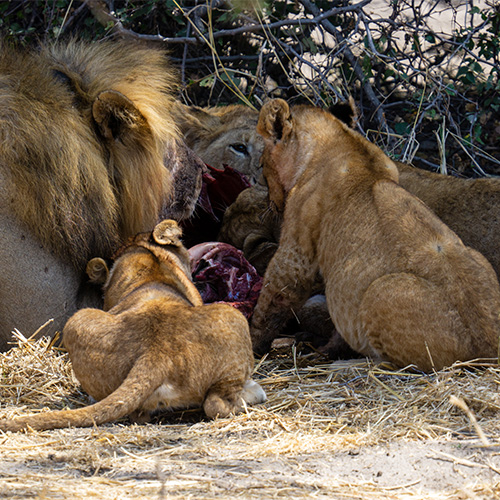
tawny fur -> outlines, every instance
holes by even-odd
[[[110,256],[125,238],[138,232],[152,229],[165,205],[172,202],[171,179],[168,162],[183,148],[172,114],[177,79],[164,51],[144,47],[138,43],[116,42],[95,42],[91,44],[75,41],[43,47],[39,51],[15,48],[0,41],[0,235],[4,243],[0,251],[2,277],[0,297],[0,350],[7,349],[11,331],[15,326],[28,336],[49,318],[56,318],[51,333],[60,328],[77,306],[85,303],[80,286],[85,263],[94,255]]]
[[[466,179],[426,171],[400,162],[396,162],[399,172],[399,181],[400,185],[426,203],[439,217],[448,226],[461,238],[465,245],[469,246],[480,252],[492,265],[499,278],[500,275],[500,179],[494,178]]]
[[[246,175],[252,184],[256,183],[261,174],[260,159],[263,148],[263,141],[256,131],[258,113],[250,108],[242,105],[235,105],[220,107],[202,108],[194,106],[186,106],[178,103],[176,107],[176,121],[187,143],[208,165],[219,169],[226,165]]]
[[[463,179],[429,172],[396,161],[400,175],[399,184],[421,199],[451,228],[459,235],[465,244],[481,252],[490,261],[498,275],[500,271],[500,228],[497,220],[500,209],[500,181],[496,179]],[[243,191],[236,201],[225,212],[218,240],[232,244],[243,251],[247,259],[262,276],[278,246],[283,214],[269,206],[267,185],[261,179],[252,187]],[[232,106],[227,118],[233,117],[234,123],[227,122],[226,126],[215,127],[211,133],[220,151],[226,151],[231,143],[239,142],[232,130],[239,130],[243,138],[254,139],[254,129],[259,114],[244,106]],[[298,330],[307,332],[311,335],[318,331],[329,330],[333,333],[331,341],[321,349],[334,357],[345,354],[346,349],[333,324],[324,322],[328,314],[325,303],[321,306],[326,309],[319,314],[315,307],[310,311],[307,303],[295,313],[300,319]],[[329,110],[333,114],[353,128],[357,118],[357,110],[352,100]],[[260,155],[263,148],[262,140],[249,145],[248,150]],[[197,153],[206,158],[206,150],[201,143]],[[190,133],[195,133],[198,128],[193,123]],[[241,109],[240,114],[236,113],[237,108]],[[246,116],[246,123],[240,120]],[[256,157],[255,164],[260,160]]]
[[[91,426],[113,421],[132,413],[148,413],[161,405],[172,408],[202,407],[208,417],[223,417],[241,410],[245,403],[261,403],[266,396],[258,384],[251,380],[253,357],[247,321],[239,311],[226,304],[203,305],[201,297],[189,277],[189,255],[180,241],[181,230],[172,219],[158,224],[153,233],[139,234],[122,249],[109,274],[105,288],[105,310],[84,308],[73,315],[64,327],[64,343],[69,353],[75,375],[86,392],[99,402],[86,408],[52,412],[0,421],[0,429],[15,431],[30,428],[39,430],[75,426]],[[102,259],[92,259],[89,270],[95,282],[107,270]]]
[[[266,352],[292,312],[307,300],[318,269],[323,276],[330,315],[338,331],[353,349],[368,356],[389,360],[399,366],[413,364],[423,370],[439,369],[456,361],[497,356],[500,327],[500,288],[493,268],[481,254],[465,245],[425,204],[398,185],[399,174],[396,166],[382,151],[327,112],[312,107],[297,106],[290,109],[285,101],[278,99],[265,104],[259,116],[258,130],[265,139],[263,166],[271,200],[279,207],[285,201],[284,219],[279,247],[267,269],[262,290],[252,321],[251,334],[255,352]]]

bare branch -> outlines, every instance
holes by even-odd
[[[384,131],[389,132],[389,128],[383,112],[382,104],[377,97],[371,85],[367,80],[363,71],[363,70],[356,57],[348,47],[346,41],[341,32],[326,19],[320,22],[325,30],[335,37],[337,43],[344,45],[343,53],[362,85],[363,89],[372,105],[374,109],[374,115],[378,124]],[[319,17],[320,13],[320,9],[315,4],[309,0],[298,0],[308,12]],[[360,10],[362,2],[357,5]]]
[[[227,85],[237,83],[239,100],[254,98],[258,101],[271,93],[293,99],[299,96],[314,104],[324,104],[353,95],[372,124],[360,123],[358,127],[399,159],[410,158],[418,151],[417,160],[424,166],[439,165],[435,131],[443,121],[458,139],[446,142],[446,159],[453,163],[447,167],[453,172],[455,164],[460,173],[474,164],[487,162],[491,172],[498,173],[500,168],[484,151],[497,151],[500,132],[495,113],[500,106],[499,63],[500,55],[495,40],[497,7],[481,8],[480,15],[467,6],[436,0],[387,2],[387,9],[373,12],[366,8],[372,0],[333,1],[322,11],[313,0],[295,0],[292,15],[287,13],[292,0],[282,9],[269,2],[263,20],[240,13],[228,27],[228,14],[236,15],[231,0],[212,0],[208,2],[192,2],[190,7],[177,6],[177,10],[186,20],[186,36],[174,37],[138,33],[128,27],[127,9],[119,16],[113,11],[109,0],[84,0],[94,18],[101,24],[119,36],[170,44],[173,62],[178,62],[182,79],[186,84],[187,101],[211,103],[215,95],[224,102],[232,102],[234,95]],[[203,79],[208,74],[215,75],[215,84],[209,88],[189,84]],[[152,20],[140,25],[144,33],[164,32]],[[177,16],[168,21],[184,28],[182,20]],[[342,21],[333,22],[333,16],[341,16]],[[442,16],[441,25],[435,22]]]
[[[187,37],[165,37],[161,35],[153,35],[139,34],[131,30],[125,28],[119,19],[112,15],[108,10],[104,0],[85,0],[85,1],[95,19],[104,27],[112,27],[116,34],[120,36],[140,40],[156,42],[179,44],[197,44],[201,42],[197,38]]]
[[[235,36],[242,34],[263,32],[266,29],[273,29],[286,27],[316,25],[320,22],[332,16],[357,10],[371,2],[373,0],[363,0],[357,4],[349,6],[333,8],[323,13],[318,10],[319,14],[312,18],[287,19],[264,25],[256,22],[253,24],[247,24],[236,28],[219,30],[213,34],[213,39]],[[204,43],[203,39],[199,37],[165,37],[161,35],[150,35],[140,34],[132,30],[126,29],[120,21],[108,11],[104,0],[85,0],[93,15],[100,24],[106,27],[110,25],[114,28],[115,32],[121,36],[150,41],[177,44],[190,44],[194,45]],[[184,12],[185,17],[189,18],[190,12],[196,12],[196,7],[188,12]]]

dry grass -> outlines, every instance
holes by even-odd
[[[199,412],[162,413],[149,425],[129,425],[122,423],[90,429],[65,429],[58,431],[0,435],[0,454],[5,457],[0,467],[0,494],[10,498],[197,498],[400,498],[423,499],[500,498],[500,419],[498,413],[500,406],[500,368],[495,362],[458,363],[449,369],[431,374],[421,374],[410,369],[396,370],[364,360],[356,360],[322,363],[293,351],[275,353],[257,366],[256,375],[268,394],[268,402],[229,419],[206,421]],[[0,418],[38,411],[86,405],[90,401],[79,389],[66,354],[53,347],[46,338],[35,342],[20,338],[18,347],[0,355],[1,392]],[[465,478],[462,483],[449,482],[444,475],[440,490],[429,483],[431,470],[421,477],[388,470],[383,461],[391,454],[408,456],[408,450],[424,459],[459,472]],[[358,468],[341,470],[355,460],[361,461]],[[381,469],[375,476],[367,473],[378,464]]]

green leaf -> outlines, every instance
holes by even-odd
[[[404,122],[394,123],[394,130],[397,134],[402,135],[407,135],[411,132],[411,127],[408,123]]]
[[[394,70],[388,67],[385,71],[384,74],[384,80],[388,79],[387,78],[395,76],[396,74]]]
[[[445,88],[444,86],[444,90],[447,95],[454,96],[457,94],[457,90],[455,88],[453,84],[448,84]]]
[[[432,33],[427,33],[425,36],[425,40],[428,42],[432,43],[436,43],[436,39],[434,34]]]
[[[310,37],[306,37],[302,39],[302,42],[307,51],[314,55],[318,53],[318,49],[314,41]]]
[[[370,58],[366,55],[363,59],[362,66],[365,77],[373,77],[372,64]]]
[[[482,126],[478,123],[473,127],[473,135],[475,140],[482,145],[484,145],[484,143],[481,137],[483,132]]]
[[[201,80],[199,83],[200,87],[212,87],[215,81],[215,77],[213,75],[209,75]]]

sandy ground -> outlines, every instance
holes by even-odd
[[[139,425],[126,422],[89,429],[68,429],[40,432],[0,434],[0,498],[73,499],[237,499],[303,498],[308,499],[500,499],[500,394],[500,368],[496,365],[478,369],[466,365],[429,375],[406,372],[392,372],[364,360],[342,361],[311,366],[309,361],[293,351],[264,362],[256,375],[267,392],[268,401],[232,418],[207,421],[199,411],[159,413],[150,424]],[[34,378],[0,405],[0,417],[50,408],[88,404],[88,399],[77,389],[68,373],[69,362],[59,354],[47,353],[42,349],[27,360],[38,378],[46,356],[52,369],[37,386]],[[448,402],[450,395],[463,396],[477,415],[477,425],[484,434],[482,441],[469,417]],[[9,366],[6,362],[0,369],[10,388],[19,384],[9,378]]]
[[[79,499],[106,498],[194,498],[198,499],[221,498],[263,499],[268,498],[434,498],[439,499],[500,498],[500,457],[497,450],[480,449],[473,441],[460,440],[415,442],[399,441],[382,445],[346,448],[335,444],[335,436],[324,436],[325,449],[319,452],[299,453],[287,451],[291,436],[282,436],[287,431],[276,429],[273,433],[254,431],[251,437],[256,447],[269,445],[273,452],[251,457],[248,451],[248,436],[229,430],[212,438],[209,431],[211,424],[200,423],[186,426],[108,426],[96,429],[51,431],[33,437],[24,435],[22,440],[3,437],[1,445],[0,498]],[[13,449],[24,450],[24,458],[11,459],[8,452]],[[296,439],[319,439],[302,433]],[[231,427],[230,423],[219,421],[218,425]],[[130,434],[123,443],[124,433]]]

